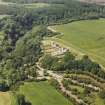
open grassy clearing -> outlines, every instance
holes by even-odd
[[[105,25],[105,19],[101,19],[99,20],[88,20],[75,22],[63,25],[59,25],[51,27],[52,28],[58,31],[59,32],[63,33],[63,35],[61,37],[57,38],[58,41],[63,43],[67,45],[68,46],[73,47],[78,51],[79,51],[88,55],[98,62],[99,63],[105,66],[105,52],[104,54],[105,50],[105,29],[104,31]]]
[[[74,105],[65,98],[51,86],[50,86],[48,82],[37,82],[37,83],[35,82],[33,83],[25,83],[25,85],[21,86],[20,89],[20,93],[24,94],[29,101],[32,102],[32,105]]]

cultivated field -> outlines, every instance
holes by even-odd
[[[52,28],[59,32],[61,32],[63,35],[60,36],[62,37],[58,37],[57,40],[58,41],[65,44],[66,45],[75,49],[79,52],[81,52],[88,55],[96,61],[104,66],[105,66],[105,19],[101,19],[99,20],[88,20],[75,22],[63,25],[61,25],[50,27]]]
[[[27,83],[23,86],[20,87],[20,93],[24,94],[29,101],[32,102],[32,105],[72,105],[72,103],[71,103],[58,92],[51,86],[47,83],[49,82],[39,82],[35,83],[36,82],[32,83]]]
[[[81,74],[70,73],[70,74],[65,75],[67,79],[68,78],[71,80],[67,83],[69,83],[68,88],[73,91],[76,90],[77,92],[77,97],[78,95],[81,99],[89,101],[87,102],[91,104],[88,105],[105,105],[105,100],[100,97],[99,93],[100,92],[96,90],[95,92],[95,89],[100,89],[105,88],[104,83],[100,82],[93,78],[84,74],[85,75]],[[90,87],[91,92],[88,96],[87,93],[85,93],[85,91],[86,87]]]
[[[45,3],[33,3],[31,4],[22,4],[27,8],[39,8],[51,6],[49,4]]]
[[[9,93],[10,92],[0,92],[0,105],[11,105],[11,97]]]

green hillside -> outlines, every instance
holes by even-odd
[[[64,35],[58,40],[61,41],[67,45],[71,47],[73,47],[79,51],[83,52],[83,53],[87,54],[96,60],[96,61],[105,66],[105,58],[104,60],[105,54],[105,45],[104,47],[105,43],[105,29],[104,31],[105,25],[105,19],[102,19],[98,20],[92,20],[80,21],[67,24],[63,25],[54,26],[53,28],[57,30],[57,31],[63,33]]]

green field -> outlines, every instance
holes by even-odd
[[[69,101],[62,95],[58,92],[50,85],[49,84],[48,82],[37,82],[32,83],[26,83],[22,86],[20,87],[19,91],[16,92],[19,93],[24,94],[27,100],[33,104],[31,105],[74,105]],[[0,105],[18,105],[17,103],[15,94],[14,94],[11,92],[0,92]]]
[[[60,32],[63,34],[59,39],[58,37],[57,41],[61,42],[66,45],[75,49],[79,52],[81,52],[88,55],[94,59],[96,61],[101,64],[105,66],[105,19],[102,19],[98,20],[86,20],[82,21],[74,22],[67,24],[63,25],[59,25],[51,27],[52,28],[59,32]]]
[[[25,95],[28,100],[33,104],[31,105],[74,105],[71,103],[58,92],[51,86],[50,86],[48,82],[35,82],[33,83],[25,83],[25,85],[21,86],[19,92]]]

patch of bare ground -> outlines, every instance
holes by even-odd
[[[9,92],[0,92],[0,105],[11,105],[11,100]]]

